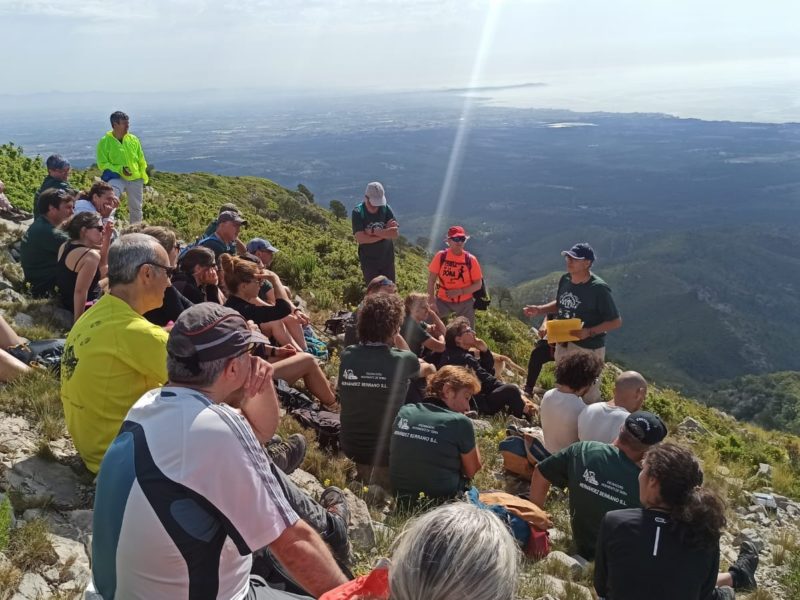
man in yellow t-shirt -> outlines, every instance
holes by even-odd
[[[446,242],[448,249],[437,253],[433,258],[429,266],[428,291],[428,305],[444,320],[452,313],[467,318],[473,328],[475,321],[473,293],[481,289],[483,275],[477,258],[465,251],[464,246],[469,237],[462,226],[451,226],[448,231]],[[438,280],[438,292],[436,289]]]
[[[170,284],[171,269],[167,253],[155,238],[139,233],[124,235],[109,248],[108,263],[109,292],[79,318],[67,337],[61,367],[61,393],[67,427],[77,449],[87,468],[94,473],[98,471],[105,452],[117,434],[128,410],[144,393],[166,382],[166,343],[169,336],[165,330],[149,322],[141,315],[162,305],[165,290]]]

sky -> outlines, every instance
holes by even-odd
[[[174,92],[204,89],[286,91],[341,91],[378,92],[513,84],[536,82],[547,85],[501,96],[497,101],[509,104],[649,111],[664,106],[664,112],[694,111],[699,116],[750,116],[755,120],[800,120],[800,38],[797,34],[800,6],[798,0],[726,0],[334,0],[0,0],[0,38],[5,46],[0,67],[0,94]]]

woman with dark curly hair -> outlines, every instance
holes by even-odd
[[[721,530],[726,524],[724,503],[716,493],[702,486],[703,474],[697,459],[690,451],[675,444],[665,443],[653,447],[646,453],[639,479],[640,500],[644,508],[613,511],[606,514],[601,524],[595,561],[594,584],[600,600],[639,600],[645,596],[650,600],[721,600],[735,597],[734,590],[750,590],[756,587],[754,573],[758,563],[757,548],[750,542],[743,543],[737,560],[727,573],[718,574],[720,558],[719,543]]]
[[[359,475],[363,481],[370,481],[389,488],[389,442],[391,427],[399,409],[403,405],[410,381],[420,376],[420,361],[412,352],[392,347],[392,339],[398,334],[404,314],[403,301],[395,294],[375,294],[366,297],[359,312],[357,326],[360,343],[347,347],[341,354],[338,384],[341,406],[341,427],[340,440],[342,449],[347,456],[356,462]]]

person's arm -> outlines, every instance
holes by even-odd
[[[399,332],[393,336],[393,346],[399,349],[410,351],[409,347],[402,335]]]
[[[110,222],[106,222],[103,227],[103,232],[100,250],[99,253],[99,263],[98,268],[101,278],[107,277],[108,271],[108,254],[114,231],[114,224]]]
[[[439,314],[436,311],[436,304],[435,285],[438,278],[438,273],[434,272],[429,272],[428,277],[427,290],[429,310],[433,313]]]
[[[237,237],[234,241],[235,246],[237,255],[242,256],[243,256],[247,253],[247,249],[245,244]]]
[[[531,481],[529,497],[530,501],[543,509],[546,501],[547,495],[551,485],[550,481],[542,475],[537,464],[537,466],[534,470]]]
[[[141,143],[137,137],[138,154],[137,159],[139,168],[143,181],[145,185],[149,183],[149,176],[147,173],[147,169],[148,165],[146,161]]]
[[[419,377],[427,378],[428,376],[433,375],[436,371],[436,367],[432,364],[427,362],[422,359],[418,359],[419,363]]]
[[[305,590],[317,598],[326,592],[348,581],[337,565],[329,549],[315,531],[302,520],[298,520],[292,525],[286,528],[280,536],[269,545],[270,550],[293,579]]]
[[[570,334],[582,340],[615,330],[622,326],[622,318],[620,317],[615,318],[615,319],[601,323],[592,327],[575,330],[570,331]]]
[[[446,346],[445,343],[441,337],[437,338],[432,337],[428,337],[422,344],[423,347],[434,352],[439,353],[444,351]]]
[[[548,303],[540,305],[526,305],[523,310],[524,315],[530,317],[541,315],[546,315],[553,312],[557,309],[557,300],[554,300]]]
[[[396,221],[392,220],[382,229],[378,229],[373,232],[374,236],[381,240],[384,239],[395,239],[399,237],[399,226],[397,226]],[[391,225],[392,222],[395,225]]]
[[[477,444],[472,451],[461,455],[462,472],[467,479],[472,479],[482,467],[481,458]]]
[[[479,280],[467,286],[461,288],[457,288],[449,289],[445,291],[446,295],[451,298],[460,296],[465,295],[470,295],[482,288],[482,282]]]
[[[113,163],[112,161],[109,142],[110,138],[105,136],[98,142],[97,151],[97,161],[98,167],[101,172],[108,170],[121,175],[124,165],[120,163]]]
[[[97,272],[100,260],[99,253],[93,250],[89,250],[80,260],[80,266],[77,275],[73,297],[74,311],[74,321],[78,320],[85,310],[90,286]]]
[[[245,392],[245,397],[240,406],[242,414],[251,426],[258,441],[263,444],[269,441],[277,429],[280,417],[279,410],[279,404],[272,380],[273,368],[271,364],[257,356],[249,356],[250,364],[250,372],[244,386]]]

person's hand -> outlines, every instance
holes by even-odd
[[[399,223],[394,219],[392,219],[386,223],[385,227],[388,228],[399,228]]]
[[[275,272],[265,269],[264,268],[263,273],[264,275],[267,280],[274,284],[274,282],[278,279],[278,275]]]
[[[535,305],[527,305],[523,308],[523,312],[525,316],[530,317],[537,316],[540,310],[539,306]]]
[[[289,344],[276,348],[275,357],[281,359],[290,357],[296,355],[297,351],[295,347]]]
[[[251,331],[261,334],[261,331],[259,325],[257,324],[252,320],[247,320],[247,324]]]
[[[574,337],[576,337],[580,340],[584,340],[592,336],[590,329],[582,328],[583,329],[572,330],[568,333]]]
[[[475,342],[474,344],[476,348],[482,352],[485,352],[489,350],[488,345],[481,339],[476,336],[475,338]]]
[[[103,227],[102,236],[103,243],[109,243],[113,235],[115,229],[113,222],[108,221],[104,223]]]
[[[301,325],[304,326],[310,324],[310,318],[301,310],[297,309],[293,313],[298,320]]]
[[[122,171],[123,175],[127,176],[131,176],[133,174],[127,166],[122,167]]]
[[[435,296],[428,296],[428,298],[427,302],[429,311],[438,315],[438,312],[436,304],[436,300]]]
[[[545,321],[539,328],[537,332],[539,337],[539,338],[544,339],[547,335],[547,326]]]
[[[273,366],[265,360],[256,356],[248,356],[251,363],[250,373],[245,384],[245,398],[248,399],[262,393],[267,385],[272,385],[273,373]]]
[[[445,293],[448,298],[458,297],[458,296],[462,295],[462,290],[460,287],[459,289],[445,290]]]

